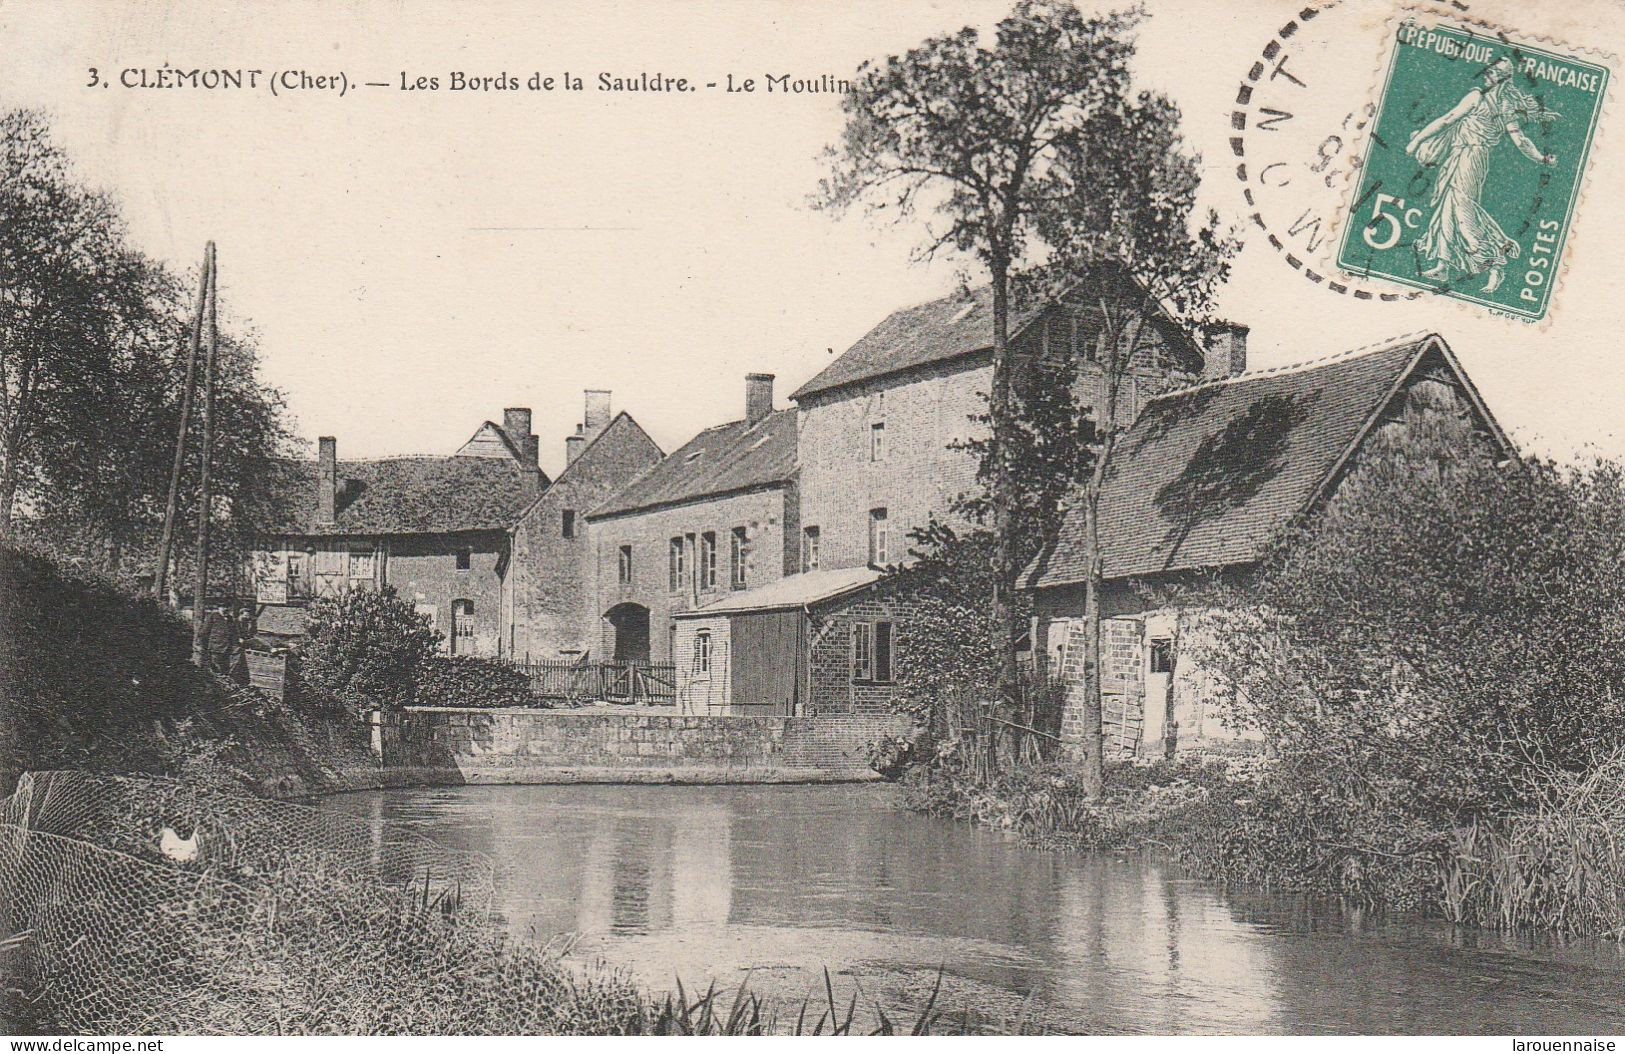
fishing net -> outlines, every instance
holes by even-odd
[[[437,844],[394,822],[371,821],[159,779],[50,772],[25,775],[0,812],[0,1030],[148,1033],[369,1032],[422,1024],[423,1008],[409,1005],[462,952],[491,944],[494,874],[489,858]]]

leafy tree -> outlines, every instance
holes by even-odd
[[[1085,19],[1071,3],[1023,0],[996,27],[991,47],[971,28],[929,39],[905,54],[861,66],[843,106],[847,118],[843,137],[828,153],[833,172],[821,184],[818,202],[834,210],[862,204],[872,213],[908,218],[923,208],[939,223],[921,251],[925,258],[947,248],[972,256],[985,268],[991,283],[993,375],[989,397],[991,502],[995,551],[991,607],[1005,691],[1015,684],[1013,641],[1018,618],[1011,600],[1019,564],[1011,521],[1014,499],[1009,461],[1017,444],[1012,423],[1012,365],[1010,359],[1011,278],[1027,258],[1038,213],[1070,188],[1062,146],[1081,124],[1122,94],[1128,84],[1126,34],[1139,18],[1135,13]]]
[[[0,115],[0,368],[5,402],[0,403],[0,531],[27,534],[65,560],[125,578],[148,558],[161,521],[183,386],[185,334],[190,323],[189,283],[129,247],[117,209],[110,199],[78,184],[65,153],[53,143],[44,117],[35,111],[16,110]],[[280,498],[272,460],[286,451],[289,439],[282,393],[259,383],[252,333],[223,334],[219,353],[212,469],[219,574],[228,575],[253,523]],[[180,522],[193,522],[201,453],[196,415],[182,478]],[[181,545],[182,568],[191,553]]]
[[[1217,588],[1204,600],[1214,607],[1198,637],[1197,662],[1222,674],[1230,722],[1261,730],[1277,759],[1266,786],[1269,831],[1290,831],[1303,869],[1335,870],[1353,859],[1367,874],[1387,861],[1425,859],[1448,851],[1455,833],[1483,822],[1491,825],[1548,800],[1567,777],[1591,773],[1625,749],[1625,467],[1607,461],[1576,469],[1536,462],[1500,469],[1488,464],[1458,465],[1391,452],[1363,463],[1322,515],[1284,538],[1257,580],[1244,588]]]
[[[431,627],[426,616],[418,613],[390,587],[379,590],[349,590],[313,601],[308,610],[306,637],[299,648],[301,684],[339,699],[357,709],[404,706],[412,703],[418,672],[433,656],[441,635]]]
[[[1099,534],[1099,502],[1118,436],[1132,421],[1121,405],[1124,380],[1170,340],[1172,327],[1195,333],[1212,320],[1209,316],[1239,243],[1214,212],[1198,210],[1199,158],[1187,150],[1179,133],[1180,111],[1163,96],[1144,92],[1114,95],[1092,111],[1058,144],[1058,164],[1067,174],[1068,194],[1036,215],[1036,226],[1054,254],[1031,278],[1036,289],[1088,289],[1094,299],[1102,406],[1084,440],[1086,450],[1071,463],[1086,466],[1076,499],[1083,509],[1086,555],[1083,735],[1077,749],[1086,784],[1098,791],[1103,779],[1101,687],[1101,603],[1105,576]]]

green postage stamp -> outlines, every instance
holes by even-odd
[[[1336,261],[1350,276],[1380,278],[1453,297],[1535,321],[1547,314],[1609,80],[1608,68],[1545,45],[1535,46],[1436,19],[1411,17],[1398,24],[1377,103],[1376,118],[1356,180]]]

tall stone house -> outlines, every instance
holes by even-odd
[[[746,377],[745,417],[706,430],[647,470],[587,515],[592,556],[593,606],[599,617],[595,658],[606,661],[670,663],[673,655],[674,615],[794,572],[798,567],[799,501],[796,473],[796,411],[773,411],[773,375],[752,373]]]
[[[1214,747],[1237,739],[1212,710],[1213,678],[1187,657],[1190,643],[1203,631],[1199,612],[1145,600],[1219,572],[1243,586],[1283,530],[1336,504],[1374,458],[1398,458],[1421,474],[1467,458],[1500,462],[1517,454],[1443,338],[1432,336],[1187,388],[1151,399],[1120,442],[1100,500],[1100,531],[1104,569],[1102,667],[1103,723],[1110,751],[1158,755],[1168,748]],[[1076,746],[1082,735],[1085,542],[1082,509],[1072,508],[1056,541],[1024,571],[1021,584],[1035,594],[1037,644],[1065,671],[1068,692],[1063,711],[1063,740]]]
[[[528,408],[506,409],[502,423],[485,421],[452,456],[338,460],[336,437],[321,437],[317,460],[283,462],[288,500],[278,521],[265,526],[261,548],[252,555],[257,634],[290,639],[304,633],[306,608],[312,599],[350,590],[392,586],[444,635],[443,648],[454,654],[494,655],[502,651],[502,627],[511,619],[511,524],[549,483],[538,465],[538,445]]]
[[[926,525],[933,514],[946,519],[956,498],[976,490],[976,456],[963,443],[986,432],[987,395],[992,382],[992,304],[990,287],[979,287],[893,313],[791,396],[798,405],[804,569],[897,564],[906,560],[909,531]],[[1127,279],[1104,273],[1097,282],[1079,286],[1053,301],[1018,311],[1010,324],[1013,369],[1017,385],[1043,382],[1046,365],[1067,357],[1076,363],[1074,391],[1083,407],[1105,408],[1097,306],[1103,290]],[[1163,391],[1244,370],[1246,329],[1228,326],[1213,332],[1201,343],[1159,314],[1119,389],[1117,425],[1126,428],[1148,399]]]
[[[936,517],[951,521],[955,499],[976,489],[977,458],[965,443],[985,432],[986,397],[993,374],[991,291],[985,286],[893,313],[791,396],[795,401],[798,517],[786,516],[785,558],[791,576],[780,582],[753,583],[741,594],[693,597],[674,607],[673,654],[680,704],[698,712],[771,712],[860,717],[888,713],[895,693],[895,657],[909,645],[911,611],[873,588],[881,568],[907,562],[911,531]],[[1116,272],[1105,271],[1049,302],[1035,303],[1012,319],[1012,358],[1017,387],[1047,383],[1063,360],[1076,364],[1075,390],[1082,406],[1103,407],[1100,298],[1136,294]],[[1155,314],[1120,391],[1116,422],[1124,428],[1146,402],[1161,392],[1245,369],[1245,328],[1219,326],[1199,343],[1160,312]]]
[[[579,659],[596,650],[601,612],[595,606],[594,554],[586,515],[620,489],[662,460],[662,450],[627,412],[612,415],[609,391],[587,391],[583,420],[565,440],[566,464],[558,476],[519,515],[513,529],[512,616],[506,626],[506,653],[520,659],[545,660]]]

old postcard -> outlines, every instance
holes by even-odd
[[[16,1050],[183,1049],[198,1037],[810,1035],[1512,1036],[1522,1049],[1606,1050],[1625,1029],[1625,426],[1625,144],[1618,123],[1625,4],[1496,0],[1009,0],[589,2],[0,2],[0,1022]]]

